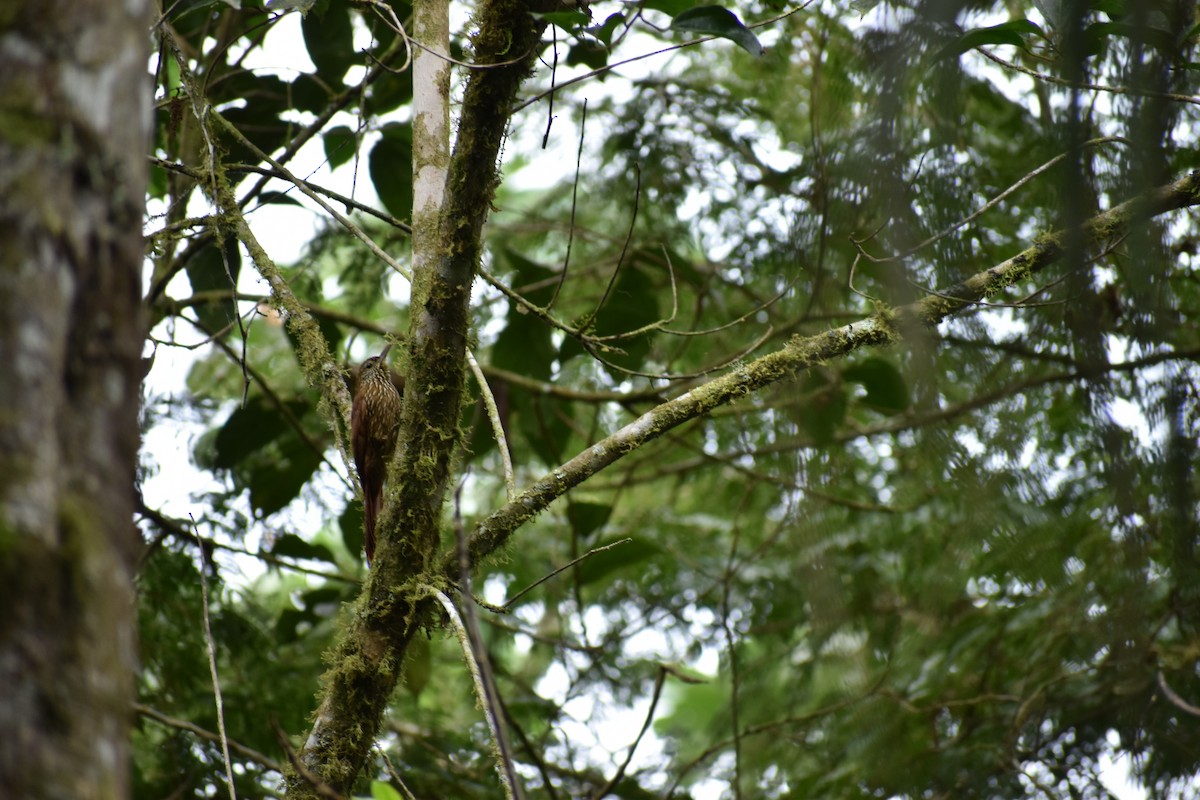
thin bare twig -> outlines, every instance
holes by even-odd
[[[650,705],[643,725],[634,741],[631,745],[624,760],[612,778],[598,791],[592,796],[592,800],[603,800],[617,785],[623,777],[638,747],[654,718],[667,673],[666,669],[660,665]]]
[[[210,672],[213,688],[218,730],[228,785],[230,800],[237,800],[236,790],[234,782],[229,743],[225,727],[223,703],[216,658],[215,645],[212,635],[209,610],[209,597],[206,573],[208,565],[207,555],[203,547],[199,545],[200,560],[199,571],[202,594],[202,610],[203,630],[208,656]],[[195,519],[188,514],[198,541],[200,537]]]
[[[506,613],[518,599],[543,583],[553,578],[564,571],[571,568],[586,559],[596,554],[633,541],[631,537],[627,537],[600,547],[594,548],[541,578],[518,592],[505,602],[501,607]]]
[[[1159,687],[1167,699],[1174,705],[1192,715],[1196,716],[1200,716],[1200,708],[1186,701],[1170,687],[1166,680],[1164,672],[1160,670],[1157,674],[1157,680]]]
[[[445,610],[458,636],[468,668],[472,676],[480,703],[483,707],[496,749],[497,768],[507,800],[522,800],[523,793],[515,767],[511,747],[504,724],[500,699],[475,611],[474,599],[470,592],[471,562],[461,515],[460,488],[455,498],[455,530],[463,613],[461,618],[453,602],[441,590],[433,593]]]
[[[303,779],[312,786],[318,794],[330,800],[344,800],[343,796],[335,789],[329,785],[307,767],[299,757],[287,736],[286,732],[281,728],[276,720],[272,719],[271,724],[280,745],[284,750],[292,766]]]
[[[442,606],[456,633],[480,703],[484,708],[488,727],[496,747],[498,762],[496,766],[507,799],[514,800],[521,796],[517,788],[517,779],[511,758],[510,749],[501,744],[503,734],[499,715],[495,706],[493,693],[489,690],[487,682],[481,671],[480,661],[475,657],[475,646],[453,601],[441,591],[437,591],[433,594]],[[468,606],[472,601],[468,592],[464,591],[460,593],[464,600],[464,606]]]
[[[614,287],[623,266],[634,231],[640,208],[641,190],[641,175],[640,164],[634,163],[635,179],[635,191],[632,210],[628,229],[622,244],[622,248],[612,275],[600,300],[593,311],[588,315],[584,323],[579,326],[581,330],[587,330],[595,320],[605,305]]]
[[[581,114],[579,142],[577,149],[577,154],[575,176],[572,186],[572,199],[570,221],[568,231],[568,237],[562,270],[554,292],[546,306],[547,312],[552,308],[558,297],[566,278],[570,262],[570,256],[574,238],[577,208],[577,202],[582,153],[585,136],[587,117],[587,100],[585,97]]]
[[[1014,70],[1046,82],[1074,89],[1080,89],[1135,96],[1154,97],[1196,105],[1200,105],[1200,97],[1180,94],[1136,89],[1126,87],[1077,82],[1040,72],[1008,61],[982,48],[975,48],[981,55],[1004,68]]]
[[[717,37],[707,36],[666,47],[606,65],[590,72],[565,81],[553,89],[541,92],[515,105],[512,111],[513,115],[544,98],[552,92],[597,76],[635,62],[674,51],[712,41]],[[747,28],[756,28],[768,26],[791,16],[808,7],[814,0],[810,0],[804,4],[786,12],[758,23],[748,24]]]
[[[414,794],[408,788],[400,776],[397,770],[392,762],[385,752],[377,745],[377,751],[384,763],[388,773],[400,788],[406,800],[417,800]]]
[[[204,740],[216,743],[221,743],[221,737],[217,734],[198,726],[191,722],[173,717],[144,704],[133,703],[133,710],[140,715],[148,718],[167,726],[188,732]],[[225,739],[231,751],[272,771],[283,774],[285,769],[283,764],[256,750],[231,739]]]
[[[477,360],[469,348],[465,352],[471,370],[480,389],[481,396],[484,401],[488,416],[503,464],[506,490],[506,497],[509,502],[516,496],[515,474],[510,451],[497,404],[489,384]]]
[[[364,231],[355,223],[343,214],[337,211],[316,192],[309,188],[305,182],[294,175],[282,164],[260,149],[235,126],[212,108],[208,109],[210,116],[262,161],[268,164],[289,182],[317,204],[347,230],[366,245],[372,253],[395,271],[410,281],[412,277],[411,271],[387,253]]]
[[[886,257],[872,257],[859,247],[859,252],[874,263],[883,263],[908,257],[974,221],[1032,180],[1042,175],[1067,158],[1071,153],[1061,153],[1035,168],[966,217],[953,223],[943,230],[931,236],[900,254]],[[1132,144],[1125,136],[1110,136],[1092,139],[1082,143],[1080,149],[1112,143]]]

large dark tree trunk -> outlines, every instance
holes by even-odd
[[[149,5],[143,0],[9,3],[0,12],[0,609],[0,796],[8,798],[117,798],[129,795],[128,743],[135,646],[131,575],[137,539],[131,520],[138,431],[140,360],[144,331],[140,297],[141,235],[150,98],[147,76]]]

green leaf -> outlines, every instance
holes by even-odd
[[[510,316],[505,327],[499,335],[492,349],[492,363],[497,367],[542,381],[549,380],[555,353],[550,328],[540,320],[530,314]]]
[[[885,359],[877,357],[870,357],[843,370],[843,378],[848,381],[859,383],[867,390],[862,402],[885,413],[893,414],[903,411],[909,407],[911,401],[908,386],[903,376],[897,368]]]
[[[590,20],[587,14],[577,10],[564,10],[549,12],[533,12],[531,16],[542,19],[565,30],[573,32],[581,30]]]
[[[396,109],[402,105],[411,101],[413,94],[413,88],[410,70],[401,75],[390,75],[382,76],[369,87],[363,113],[365,117],[374,117]]]
[[[1135,42],[1145,42],[1165,54],[1175,53],[1175,36],[1172,32],[1156,26],[1146,25],[1135,25],[1124,22],[1108,22],[1090,25],[1083,34],[1088,47],[1088,52],[1093,54],[1101,52],[1105,37],[1116,36],[1127,38]]]
[[[571,439],[573,431],[567,421],[574,418],[573,404],[553,397],[532,396],[527,392],[514,392],[512,407],[516,409],[519,428],[528,448],[548,466],[557,465],[563,461],[568,443]]]
[[[492,348],[492,363],[497,367],[544,381],[549,379],[555,354],[551,328],[515,302],[510,304],[505,325]],[[511,286],[531,303],[540,305],[548,302],[554,291],[555,272],[532,261],[511,250],[504,250],[503,259],[513,267]],[[538,285],[537,289],[526,289],[531,285]]]
[[[336,560],[332,552],[326,545],[316,544],[307,541],[294,534],[283,534],[275,543],[271,550],[273,555],[291,558],[324,561],[336,565]]]
[[[589,40],[582,40],[571,46],[565,60],[566,66],[574,66],[583,65],[593,69],[599,69],[607,65],[609,52],[606,46],[598,42]]]
[[[683,12],[674,17],[671,24],[672,29],[687,33],[715,36],[733,41],[752,55],[760,58],[765,50],[757,38],[740,20],[733,12],[719,6],[700,6]]]
[[[412,208],[412,147],[411,128],[407,125],[390,123],[383,128],[381,138],[371,150],[368,161],[369,173],[380,200],[391,214],[400,219],[410,219]]]
[[[345,509],[338,519],[338,525],[342,535],[342,540],[348,551],[352,554],[361,553],[364,545],[363,536],[364,517],[362,503],[356,500],[347,504]]]
[[[567,517],[575,534],[582,539],[586,539],[607,522],[613,511],[611,504],[596,503],[579,501],[570,503],[567,510]]]
[[[160,199],[166,196],[168,189],[168,178],[167,171],[157,164],[151,164],[149,172],[148,193],[153,199]]]
[[[290,95],[293,107],[298,110],[316,114],[324,109],[333,95],[329,86],[312,74],[308,73],[302,73],[293,80]]]
[[[882,0],[851,0],[850,5],[851,8],[860,15],[865,15],[874,9]]]
[[[325,154],[331,168],[335,168],[351,160],[355,154],[356,138],[352,130],[347,126],[337,126],[327,131],[323,137],[323,142]]]
[[[694,7],[697,0],[646,0],[642,5],[646,9],[662,12],[674,17]]]
[[[259,196],[258,201],[260,205],[266,205],[270,204],[281,205],[288,205],[303,208],[303,204],[294,196],[290,192],[276,191],[265,191]]]
[[[584,29],[585,31],[593,36],[607,47],[611,47],[612,38],[617,28],[624,24],[625,20],[625,15],[620,13],[615,13],[608,16],[602,24],[589,27]]]
[[[186,271],[193,293],[210,292],[232,292],[237,283],[241,262],[241,252],[236,240],[227,241],[222,251],[215,242],[209,242],[189,261]],[[197,304],[194,309],[202,325],[210,332],[218,330],[236,320],[237,311],[236,302],[231,299]]]
[[[375,800],[404,800],[399,792],[389,784],[375,779],[371,784],[371,797]]]
[[[530,259],[510,248],[505,248],[501,254],[507,267],[513,271],[510,281],[512,288],[531,303],[541,306],[547,304],[554,295],[555,283],[552,279],[556,278],[559,273],[555,270]],[[510,306],[510,316],[514,313],[526,313],[517,310],[514,306]],[[538,288],[530,288],[535,284]]]
[[[613,336],[638,330],[659,320],[658,294],[649,276],[640,268],[632,264],[627,264],[622,267],[608,299],[595,318],[593,332],[600,336]],[[628,369],[638,369],[642,367],[651,347],[651,336],[644,333],[633,337],[614,340],[609,344],[618,351],[603,353],[606,360]],[[624,373],[610,369],[615,378],[624,379]]]
[[[408,649],[403,668],[403,679],[405,688],[414,698],[418,698],[429,683],[432,672],[432,654],[429,641],[426,637],[420,636],[414,638]]]
[[[285,644],[297,641],[300,637],[300,625],[314,626],[318,620],[316,616],[303,610],[292,608],[285,608],[279,614],[275,621],[274,632],[278,641]]]
[[[348,3],[331,4],[325,11],[316,10],[304,16],[301,24],[304,40],[310,58],[317,69],[318,76],[330,85],[341,86],[347,70],[359,62],[360,58],[353,48],[353,32]]]
[[[661,554],[663,549],[643,538],[636,538],[630,541],[596,553],[583,560],[578,566],[578,579],[581,586],[596,582],[618,571],[629,572],[636,564]],[[597,546],[604,546],[616,542],[625,536],[599,542]]]
[[[987,45],[1012,45],[1023,48],[1027,48],[1026,37],[1030,35],[1044,35],[1041,28],[1028,19],[1013,20],[993,26],[971,30],[962,35],[957,39],[941,48],[934,57],[935,61],[958,56],[972,49]]]
[[[797,409],[797,422],[801,425],[817,444],[825,444],[831,441],[844,420],[847,408],[847,399],[843,387],[819,369],[808,372],[802,383],[802,393],[808,400]]]
[[[267,516],[282,509],[298,496],[302,488],[312,477],[321,462],[321,455],[316,453],[293,432],[283,437],[270,457],[244,464],[237,472],[237,477],[249,487],[251,504],[261,515]]]
[[[279,438],[287,429],[287,423],[283,415],[273,405],[269,405],[261,395],[254,395],[242,406],[233,411],[222,426],[216,436],[213,466],[218,469],[232,469],[249,456]],[[306,407],[304,403],[294,401],[286,404],[293,413],[303,414]]]

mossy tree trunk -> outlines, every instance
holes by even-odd
[[[0,602],[4,609],[0,632],[0,727],[6,734],[0,752],[0,796],[15,798],[122,798],[130,794],[128,758],[133,678],[136,656],[131,577],[139,540],[131,523],[144,326],[141,308],[142,223],[146,180],[145,155],[151,115],[147,75],[149,4],[141,0],[118,3],[84,0],[65,11],[56,4],[9,4],[0,14]]]

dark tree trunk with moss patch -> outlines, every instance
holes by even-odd
[[[150,120],[147,74],[149,6],[141,0],[116,4],[93,0],[69,5],[20,3],[0,12],[0,604],[4,609],[0,630],[0,725],[6,740],[0,751],[0,797],[120,798],[129,796],[128,750],[135,648],[131,577],[138,540],[131,522],[138,433],[140,360],[144,331],[140,294],[146,137]]]

